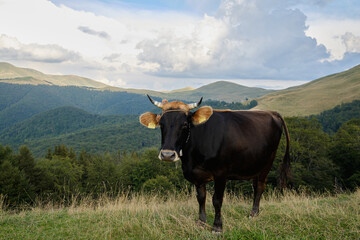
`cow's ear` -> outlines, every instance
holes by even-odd
[[[159,125],[160,116],[150,112],[145,112],[147,113],[142,114],[139,118],[140,123],[145,126],[149,128],[154,129]]]
[[[213,109],[209,106],[205,106],[200,108],[192,115],[192,121],[194,125],[196,125],[204,123],[210,118],[213,113]]]

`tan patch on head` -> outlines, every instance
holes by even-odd
[[[192,119],[193,124],[196,125],[204,123],[210,118],[213,113],[213,109],[212,108],[208,106],[205,106],[200,108],[193,114]]]
[[[153,114],[155,113],[147,112],[143,114],[139,117],[139,119],[140,123],[145,126],[149,128],[154,129],[159,125],[159,115]]]
[[[163,111],[172,110],[180,110],[185,112],[189,112],[190,110],[189,106],[187,105],[189,104],[186,104],[180,101],[172,101],[174,102],[169,102],[165,103],[163,107]]]

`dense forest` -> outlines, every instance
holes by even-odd
[[[15,123],[20,122],[42,112],[62,106],[70,106],[82,109],[88,112],[95,114],[109,115],[114,114],[139,114],[153,108],[146,96],[124,92],[97,91],[76,87],[67,87],[40,85],[36,86],[32,85],[21,85],[0,83],[0,130],[9,127]]]
[[[309,117],[312,119],[317,119],[322,126],[323,130],[329,134],[333,134],[341,127],[343,123],[347,122],[349,119],[360,118],[360,100],[354,100],[353,102],[349,103],[344,103],[335,107],[335,108],[328,110],[327,110],[323,112],[318,115],[313,115]]]
[[[76,196],[80,198],[84,196],[96,198],[103,194],[114,195],[120,192],[127,192],[131,193],[140,191],[162,193],[170,191],[187,191],[192,187],[183,177],[180,166],[173,163],[160,162],[157,157],[159,151],[155,148],[147,148],[140,152],[123,150],[111,153],[91,154],[84,150],[76,153],[71,146],[57,145],[44,152],[42,157],[34,158],[28,146],[21,146],[17,153],[8,146],[0,146],[0,196],[8,207],[14,207],[25,204],[31,205],[36,203],[39,199],[51,201],[61,201],[65,202]],[[292,176],[289,183],[289,187],[296,189],[305,187],[310,190],[335,192],[345,190],[354,190],[360,183],[360,119],[354,119],[346,122],[332,135],[325,133],[320,123],[315,119],[293,117],[286,119],[291,137],[291,146],[290,151]],[[268,190],[277,187],[278,171],[285,148],[285,143],[282,139],[276,159],[268,178]],[[228,181],[227,191],[248,194],[252,192],[250,181]]]

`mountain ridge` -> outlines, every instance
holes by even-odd
[[[259,88],[253,88],[226,81],[220,81],[212,83],[196,88],[187,87],[168,91],[158,91],[143,89],[120,88],[104,84],[100,82],[87,78],[81,77],[74,75],[55,75],[45,74],[36,70],[28,68],[20,68],[5,62],[0,62],[0,83],[19,84],[42,85],[67,86],[74,86],[93,89],[91,90],[118,92],[124,92],[144,95],[148,94],[154,97],[187,101],[198,101],[202,96],[204,100],[214,100],[232,102],[237,102],[255,98],[275,91]]]
[[[342,103],[348,103],[360,99],[360,64],[350,69],[345,71],[325,76],[302,85],[282,90],[257,98],[258,104],[254,109],[263,109],[277,111],[286,116],[305,116],[319,113],[328,109],[330,109]]]
[[[99,89],[108,87],[108,85],[99,82],[88,78],[81,77],[74,75],[57,75],[45,74],[39,71],[33,69],[27,68],[23,68],[17,67],[9,63],[4,62],[0,62],[0,82],[20,84],[46,85],[67,86],[74,86],[94,88],[99,88]],[[28,81],[30,77],[31,81]]]

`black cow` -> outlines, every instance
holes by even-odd
[[[161,150],[158,157],[162,160],[173,162],[181,159],[184,177],[189,181],[195,184],[197,192],[197,199],[199,203],[199,218],[202,223],[206,221],[205,209],[206,189],[206,182],[215,181],[215,192],[213,196],[213,203],[215,210],[215,217],[213,231],[218,232],[222,231],[221,209],[224,191],[227,179],[253,179],[254,196],[253,205],[250,216],[256,216],[259,211],[259,204],[261,196],[264,191],[267,177],[273,163],[282,133],[282,128],[285,129],[287,143],[286,150],[281,169],[280,185],[285,185],[286,178],[289,172],[289,134],[285,122],[279,113],[268,111],[246,111],[214,110],[208,106],[201,107],[196,112],[190,112],[190,110],[197,107],[201,104],[202,98],[198,103],[188,104],[179,101],[169,102],[165,101],[161,103],[153,100],[148,96],[151,102],[162,110],[162,114],[158,115],[148,112],[140,115],[140,122],[151,129],[160,126],[162,135]]]

